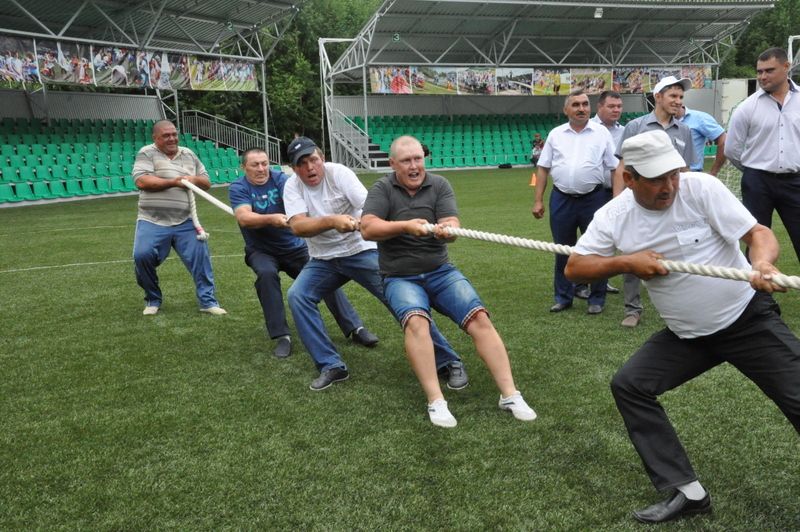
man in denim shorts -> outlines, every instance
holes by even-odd
[[[479,354],[487,366],[501,392],[499,407],[510,412],[519,420],[532,421],[536,416],[515,386],[506,349],[478,295],[468,280],[448,260],[446,243],[453,240],[446,232],[446,227],[460,227],[453,189],[444,177],[425,172],[423,147],[414,137],[402,136],[394,141],[390,150],[390,162],[393,173],[377,181],[369,191],[362,213],[361,229],[364,239],[378,241],[379,265],[383,277],[385,297],[404,329],[407,357],[427,397],[429,418],[435,426],[455,427],[457,422],[449,410],[438,382],[431,337],[431,307],[447,316],[471,336]],[[437,225],[432,236],[424,226],[429,223]]]

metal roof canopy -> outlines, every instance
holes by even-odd
[[[598,67],[704,65],[718,66],[756,13],[774,6],[772,0],[694,0],[672,1],[642,0],[617,0],[610,2],[581,2],[561,0],[532,1],[528,0],[386,0],[328,72],[336,82],[354,82],[362,80],[364,65],[415,65],[501,67]]]
[[[264,63],[299,9],[295,4],[304,1],[278,0],[155,0],[148,2],[124,0],[29,0],[0,0],[0,33],[51,40],[212,56],[230,59],[247,60]],[[258,35],[267,36],[270,45],[265,54]]]

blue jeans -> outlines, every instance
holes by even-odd
[[[247,248],[245,252],[245,262],[257,275],[254,285],[261,305],[269,338],[275,338],[291,335],[286,318],[279,272],[283,271],[295,280],[309,259],[307,248],[303,246],[292,252],[279,255],[273,255],[253,249]],[[322,298],[345,336],[364,325],[361,319],[345,295],[341,290],[337,290]]]
[[[378,266],[378,255],[376,250],[367,250],[355,255],[327,260],[311,259],[305,266],[287,292],[287,298],[297,330],[306,349],[313,359],[318,370],[323,371],[335,368],[347,368],[328,335],[317,304],[323,297],[351,280],[355,281],[366,289],[392,311],[385,297]],[[431,329],[436,357],[437,369],[461,360],[432,322]]]
[[[592,219],[595,212],[611,199],[608,191],[602,187],[581,197],[573,197],[560,191],[554,187],[549,201],[551,232],[555,243],[571,246],[575,245],[578,237],[577,232],[584,233]],[[564,270],[569,256],[556,254],[555,258],[554,273],[554,299],[557,304],[571,304],[574,297],[574,284],[565,277]],[[591,292],[587,304],[604,306],[606,297],[607,279],[603,279],[595,282],[590,285]]]
[[[159,286],[156,269],[167,257],[171,248],[174,248],[194,280],[197,298],[201,308],[219,306],[214,294],[214,281],[209,252],[206,242],[197,240],[194,226],[191,219],[175,226],[163,226],[142,220],[137,221],[135,234],[133,256],[137,283],[145,292],[146,305],[159,307],[162,302],[162,293]]]
[[[464,330],[473,315],[485,308],[477,293],[467,278],[451,264],[445,264],[428,273],[406,276],[387,276],[384,280],[384,290],[389,304],[404,326],[409,318],[414,315],[421,315],[431,320],[431,307],[448,317]]]

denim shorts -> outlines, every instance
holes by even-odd
[[[450,318],[464,330],[469,322],[478,312],[486,310],[477,293],[467,278],[456,268],[448,263],[428,273],[405,276],[384,276],[384,292],[389,304],[404,328],[408,319],[414,315],[421,315],[431,321],[431,308]]]

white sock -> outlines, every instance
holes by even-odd
[[[698,481],[693,481],[693,482],[678,486],[677,485],[677,489],[682,492],[687,499],[692,500],[699,500],[703,499],[706,495],[706,491]]]

